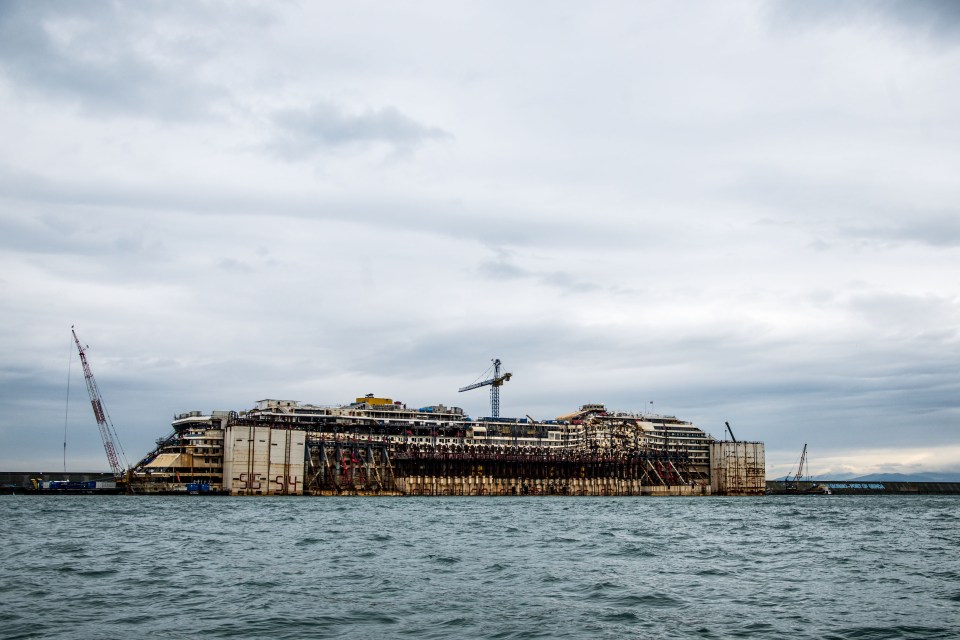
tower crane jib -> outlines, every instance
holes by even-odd
[[[493,376],[489,379],[460,388],[458,392],[462,392],[485,386],[490,386],[491,417],[495,418],[499,418],[500,399],[500,387],[513,376],[511,372],[501,374],[501,363],[500,359],[492,359]]]

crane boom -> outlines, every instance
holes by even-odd
[[[476,383],[460,388],[458,392],[462,392],[470,390],[491,384],[492,384],[492,380],[487,380],[485,381]]]
[[[795,489],[799,487],[799,483],[803,481],[804,474],[807,454],[807,443],[805,443],[802,452],[796,473],[792,479],[792,485]],[[789,475],[785,479],[788,487],[791,486],[791,478]]]
[[[458,392],[463,392],[485,386],[491,386],[490,398],[491,400],[491,417],[499,418],[499,388],[512,377],[512,373],[505,373],[501,375],[500,371],[501,361],[498,359],[493,359],[493,368],[494,372],[492,378],[460,388]]]
[[[73,327],[70,327],[78,350],[84,372],[85,382],[95,418],[97,422],[105,451],[112,471],[115,477],[121,479],[126,471],[120,462],[115,429],[106,410],[98,387],[87,359],[85,350],[81,344]],[[122,455],[122,447],[119,451]]]
[[[727,432],[728,432],[730,436],[732,441],[737,444],[737,441],[734,435],[730,426],[729,422],[725,422]]]
[[[802,452],[796,476],[795,477],[795,482],[801,482],[804,476],[805,466],[807,454],[807,443],[805,443]]]

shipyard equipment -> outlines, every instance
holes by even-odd
[[[727,432],[729,433],[732,442],[737,443],[737,440],[734,435],[732,431],[732,429],[729,423],[730,422],[725,422]]]
[[[78,350],[84,372],[84,376],[94,415],[97,422],[109,464],[114,475],[118,479],[124,478],[126,462],[124,453],[119,443],[114,426],[105,407],[98,387],[87,359],[85,350],[81,344],[73,327],[70,327]],[[120,465],[122,456],[124,465]]]
[[[807,451],[807,445],[805,442],[802,452],[796,473],[791,480],[791,476],[787,476],[785,481],[787,489],[799,489],[800,484],[803,480],[804,476],[804,468],[806,463]]]
[[[807,457],[807,445],[805,442],[797,469],[795,474],[790,474],[785,477],[781,487],[768,488],[767,493],[794,495],[832,495],[832,490],[831,485],[820,483],[815,483],[810,473]]]
[[[491,412],[490,416],[494,418],[499,418],[499,394],[501,386],[512,377],[512,373],[505,373],[501,374],[501,361],[494,358],[492,367],[493,371],[492,377],[486,380],[479,382],[460,388],[458,392],[463,392],[485,386],[491,386],[490,393]]]

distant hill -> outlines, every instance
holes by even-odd
[[[928,472],[926,473],[907,474],[897,473],[879,473],[857,476],[848,473],[826,474],[814,476],[810,479],[817,481],[824,481],[828,480],[858,482],[960,482],[960,472]],[[785,476],[775,480],[786,480]]]
[[[960,472],[930,472],[926,473],[909,474],[893,473],[882,473],[872,474],[851,478],[850,481],[876,482],[960,482]]]

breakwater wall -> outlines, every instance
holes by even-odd
[[[870,482],[858,481],[844,481],[825,480],[813,482],[804,482],[798,483],[798,494],[816,487],[827,487],[833,495],[868,495],[873,494],[880,495],[884,494],[905,495],[960,495],[960,482],[926,482],[874,481]],[[786,490],[788,484],[783,481],[771,481],[767,480],[766,485],[769,492],[782,492]]]

